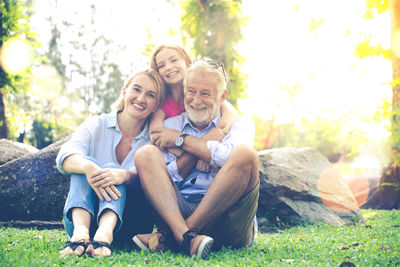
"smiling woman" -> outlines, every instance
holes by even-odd
[[[157,110],[164,97],[164,85],[161,78],[155,70],[147,70],[133,75],[121,90],[121,95],[114,112],[87,119],[77,130],[68,142],[62,145],[56,160],[58,170],[62,173],[71,175],[71,181],[69,193],[64,209],[63,220],[66,232],[70,239],[60,253],[65,256],[72,255],[111,256],[111,244],[116,236],[116,241],[123,242],[138,232],[152,232],[153,226],[150,211],[147,207],[145,199],[138,183],[138,178],[133,157],[137,150],[150,142],[148,130],[148,119],[153,112]]]

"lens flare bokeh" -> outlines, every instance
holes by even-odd
[[[14,75],[22,73],[27,67],[31,65],[32,58],[31,49],[30,45],[25,41],[17,38],[13,38],[4,42],[0,50],[0,64],[4,71],[10,75]]]
[[[364,198],[357,199],[353,191],[354,189],[355,193],[358,189],[355,185],[352,190],[345,181],[342,177],[339,171],[332,166],[327,166],[321,173],[319,177],[317,186],[319,195],[323,203],[335,211],[340,212],[350,212],[355,211],[359,209],[359,203],[365,202]],[[361,188],[365,191],[365,186],[361,184]],[[368,192],[364,192],[367,196],[368,196]]]

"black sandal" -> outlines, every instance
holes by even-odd
[[[94,250],[101,247],[106,247],[111,250],[111,244],[107,243],[108,242],[98,241],[94,241],[94,239],[91,243],[94,249]]]
[[[108,248],[111,252],[112,254],[111,246],[112,245],[106,242],[101,241],[97,241],[93,240],[87,245],[91,245],[93,246],[93,250],[96,250],[98,248],[104,247]],[[93,257],[94,257],[96,256],[91,254],[89,255],[88,253],[88,256]]]
[[[65,248],[70,247],[74,252],[78,246],[82,246],[84,249],[83,253],[81,255],[77,255],[80,257],[84,255],[86,251],[86,249],[88,245],[88,243],[86,243],[84,239],[80,239],[82,240],[74,241],[67,241],[64,247]]]

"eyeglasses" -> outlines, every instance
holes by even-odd
[[[223,63],[217,61],[209,58],[201,58],[203,59],[198,59],[193,61],[193,65],[194,64],[197,62],[204,62],[206,63],[213,68],[217,70],[222,69],[222,71],[224,78],[225,82],[227,82],[227,76],[225,68]]]

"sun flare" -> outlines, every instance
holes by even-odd
[[[31,65],[32,57],[31,53],[31,49],[29,45],[26,41],[17,38],[13,38],[6,41],[3,45],[0,50],[0,63],[2,67],[7,73],[11,75],[15,75],[20,73],[24,71],[27,67]]]

